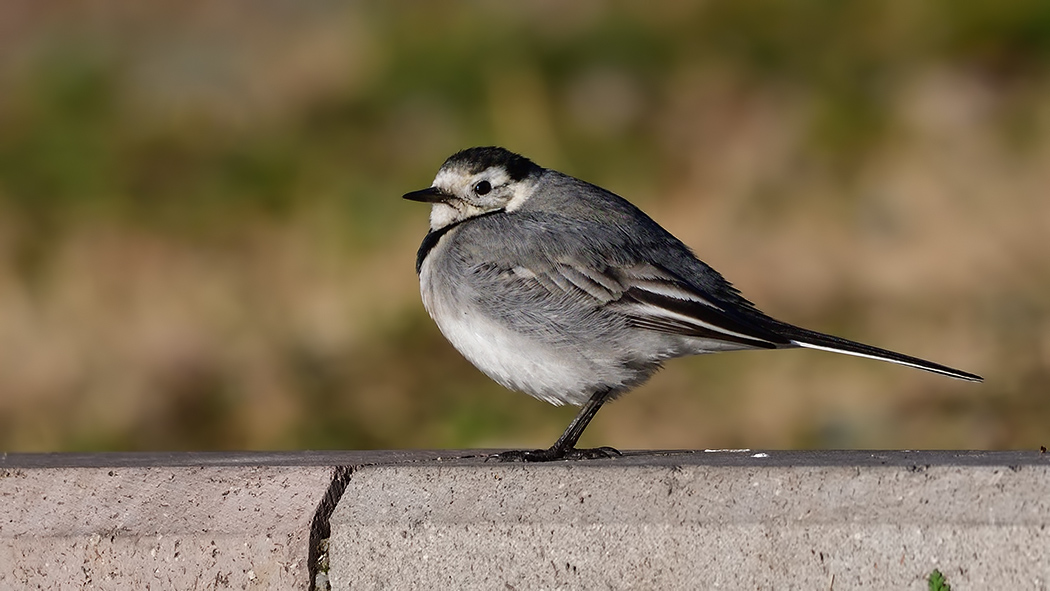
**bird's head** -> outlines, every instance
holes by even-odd
[[[431,229],[436,230],[467,219],[500,210],[512,211],[518,207],[530,196],[543,169],[524,157],[499,147],[476,147],[461,151],[449,157],[440,168],[431,187],[405,194],[404,199],[433,203],[430,220]]]

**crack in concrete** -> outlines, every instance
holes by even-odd
[[[332,480],[314,515],[311,524],[309,542],[308,570],[309,582],[307,588],[312,591],[329,591],[331,588],[327,578],[327,570],[328,556],[327,545],[331,532],[330,519],[348,484],[355,467],[351,466],[338,466],[333,469]]]

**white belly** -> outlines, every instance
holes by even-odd
[[[503,327],[496,319],[489,318],[463,303],[451,304],[451,291],[441,280],[435,281],[432,275],[430,261],[437,253],[440,244],[424,262],[420,272],[421,293],[424,305],[442,333],[460,353],[485,374],[505,387],[523,392],[556,405],[568,404],[582,405],[601,384],[618,383],[617,376],[606,375],[604,370],[571,349],[560,349]]]

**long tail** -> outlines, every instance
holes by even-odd
[[[910,356],[864,344],[782,323],[777,332],[791,340],[794,345],[805,348],[827,351],[890,362],[972,382],[983,382],[981,376]]]

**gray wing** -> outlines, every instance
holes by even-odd
[[[654,223],[632,227],[630,231],[600,221],[584,221],[548,213],[518,213],[493,216],[464,228],[457,238],[468,261],[476,305],[489,314],[502,318],[520,331],[542,332],[545,339],[573,343],[582,338],[615,341],[629,328],[727,343],[738,348],[774,348],[790,345],[790,341],[762,325],[767,318],[734,290],[718,273],[695,258],[687,247]],[[480,237],[501,235],[497,245]]]

